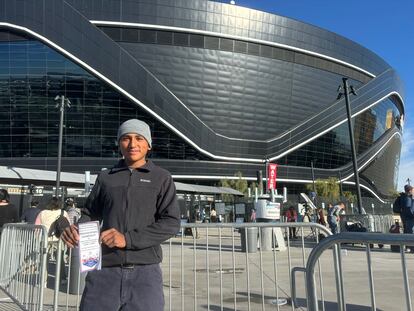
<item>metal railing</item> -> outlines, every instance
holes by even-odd
[[[19,306],[25,310],[43,310],[43,302],[46,271],[47,234],[46,229],[42,226],[19,224],[5,224],[1,233],[0,256],[0,288]]]
[[[406,245],[414,247],[414,235],[410,234],[354,233],[344,233],[331,236],[321,241],[312,251],[309,255],[305,271],[308,307],[309,311],[319,311],[317,294],[316,279],[315,274],[317,265],[324,251],[333,248],[340,248],[343,243],[361,243],[365,244],[367,275],[369,287],[369,293],[371,310],[377,310],[377,299],[374,275],[372,253],[371,249],[374,244],[396,245],[399,246],[400,254],[401,266],[395,270],[401,270],[403,290],[405,301],[405,310],[412,311],[412,303],[405,251]],[[340,270],[339,281],[340,285],[338,289],[337,310],[347,310],[347,302],[345,294],[343,267],[343,262],[341,252],[339,252],[339,272]],[[381,295],[387,297],[393,297],[400,304],[392,310],[402,310],[403,299],[400,299],[399,292],[394,289],[390,291],[387,296],[381,289]],[[391,280],[389,280],[387,285],[390,285]],[[387,267],[390,271],[393,268]],[[395,261],[395,258],[390,259]],[[359,271],[360,274],[364,271]],[[397,271],[392,272],[397,274]],[[323,301],[322,305],[324,309]]]
[[[369,232],[388,233],[390,228],[394,223],[394,215],[386,215],[356,214],[346,214],[340,216],[340,228],[341,232],[346,232],[345,224],[348,222],[354,223],[357,222],[361,223],[367,230]]]
[[[166,259],[163,266],[166,303],[166,310],[198,310],[202,309],[213,310],[264,310],[268,308],[279,310],[283,304],[291,304],[291,308],[295,311],[295,306],[291,300],[291,276],[290,271],[294,265],[301,263],[304,269],[310,249],[318,243],[319,238],[327,236],[331,234],[327,228],[315,223],[245,223],[241,224],[229,223],[209,224],[189,223],[182,225],[182,235],[171,239],[165,243],[163,248]],[[295,228],[298,232],[298,239],[292,240],[289,236],[289,228]],[[323,289],[322,275],[320,285]]]
[[[341,249],[341,243],[365,243],[366,256],[371,261],[371,244],[397,244],[404,250],[403,244],[414,244],[414,235],[346,233],[333,236],[327,228],[314,223],[213,223],[208,224],[190,223],[182,225],[181,233],[162,244],[164,259],[162,266],[164,281],[165,310],[267,310],[287,310],[282,304],[290,304],[289,309],[306,308],[316,311],[319,298],[322,310],[332,310],[332,301],[337,300],[333,310],[345,310],[349,299],[354,299],[344,282],[343,267],[344,260],[360,260],[362,246],[348,247],[349,258],[345,249]],[[41,285],[46,283],[46,250],[47,236],[41,226],[19,225],[7,225],[3,231],[0,253],[0,286],[25,310],[77,310],[79,306],[83,276],[74,264],[80,260],[69,251],[59,252],[59,244],[55,244],[51,249],[55,252],[56,256],[49,256],[49,276],[54,277],[54,282],[49,282],[45,288]],[[411,304],[411,298],[404,251],[396,268],[404,271],[404,288],[402,292],[406,293],[407,306]],[[371,264],[364,264],[370,272],[365,290],[370,290],[374,308],[377,305],[375,301],[375,283],[373,277]],[[387,248],[375,252],[374,261],[379,256],[390,255],[389,262],[395,262],[396,254],[392,254]],[[32,276],[24,273],[30,266],[36,273]],[[60,265],[64,263],[63,273],[67,275],[66,283],[64,275],[60,276]],[[326,250],[333,251],[331,256],[321,256]],[[296,272],[304,272],[303,278],[297,278]],[[290,228],[297,230],[297,239],[293,239],[294,233]]]

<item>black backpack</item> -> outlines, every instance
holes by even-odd
[[[62,209],[60,214],[56,220],[52,223],[49,229],[48,236],[50,237],[55,236],[58,238],[60,238],[60,236],[66,227],[70,226],[70,224],[66,217],[64,215],[64,210]]]
[[[401,201],[401,196],[403,195],[401,195],[394,201],[393,208],[393,213],[397,214],[401,214],[402,210]]]

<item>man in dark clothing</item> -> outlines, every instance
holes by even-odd
[[[177,233],[180,226],[179,210],[176,198],[175,187],[170,173],[147,160],[146,156],[151,147],[151,138],[149,126],[141,121],[133,119],[125,122],[118,128],[118,141],[121,152],[124,158],[113,168],[100,173],[83,209],[80,221],[97,220],[101,222],[102,229],[100,238],[102,245],[102,270],[89,272],[86,280],[86,284],[81,303],[80,310],[113,310],[162,311],[164,307],[162,273],[159,264],[162,260],[161,243]],[[79,237],[76,225],[72,225],[64,231],[62,238],[69,247],[77,246]]]
[[[30,205],[30,208],[25,209],[21,217],[21,221],[30,224],[34,224],[37,217],[41,210],[38,208],[39,202],[37,201],[32,201]]]
[[[395,200],[394,205],[394,210],[399,212],[400,214],[401,220],[403,225],[404,233],[413,233],[413,226],[412,222],[410,222],[414,217],[412,192],[413,188],[411,185],[408,184],[404,186],[404,193],[401,193],[399,197]]]
[[[408,184],[404,186],[405,193],[401,194],[398,199],[398,203],[401,209],[401,213],[400,215],[403,225],[404,233],[409,234],[413,234],[414,224],[414,200],[412,196],[413,194],[413,187]],[[407,251],[414,252],[414,247],[410,246],[412,247],[407,247]]]
[[[9,223],[15,223],[19,221],[19,213],[18,209],[14,205],[10,203],[10,197],[8,191],[4,189],[0,189],[0,232],[2,231],[3,227],[4,224]]]

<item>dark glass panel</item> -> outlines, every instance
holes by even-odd
[[[204,36],[200,35],[192,34],[190,34],[190,46],[192,47],[196,47],[203,48],[204,46]]]
[[[164,31],[157,31],[157,43],[160,44],[171,45],[173,41],[172,38],[173,37],[172,32]]]
[[[140,31],[140,42],[145,43],[156,43],[156,31],[152,30],[142,29]]]
[[[234,52],[241,53],[247,53],[247,42],[235,40],[234,45]]]
[[[224,38],[220,38],[220,50],[229,51],[233,52],[233,44],[234,40]]]
[[[220,38],[216,37],[205,36],[205,38],[204,45],[206,49],[219,49],[219,39]]]
[[[260,55],[263,57],[271,58],[272,56],[272,47],[264,45],[261,45],[260,50]]]
[[[106,27],[101,27],[101,28],[109,37],[115,41],[120,41],[121,39],[121,28],[117,27],[110,27],[104,26]]]
[[[126,42],[139,42],[139,30],[135,28],[123,28],[121,34],[121,41]]]
[[[185,33],[178,32],[174,32],[173,35],[173,43],[174,45],[187,46],[189,45],[189,34]]]

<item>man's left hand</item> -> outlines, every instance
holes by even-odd
[[[111,248],[117,247],[118,248],[125,248],[126,246],[126,240],[124,235],[115,229],[111,228],[102,232],[100,238],[102,243]]]

